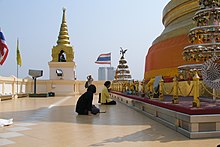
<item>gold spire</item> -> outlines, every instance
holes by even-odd
[[[62,24],[61,25],[59,34],[57,44],[60,45],[70,46],[70,44],[68,32],[66,20],[66,15],[65,14],[66,10],[67,9],[63,8],[63,13]]]

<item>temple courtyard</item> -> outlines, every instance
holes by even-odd
[[[219,138],[194,139],[190,139],[171,129],[149,118],[143,114],[119,102],[116,106],[100,106],[97,102],[97,96],[95,96],[94,103],[100,107],[101,111],[106,111],[106,113],[100,113],[99,115],[91,116],[78,116],[75,112],[75,107],[76,101],[79,96],[74,96],[58,97],[36,98],[22,98],[4,101],[0,102],[0,114],[1,118],[8,119],[13,118],[14,122],[11,126],[5,126],[0,128],[0,146],[17,147],[85,147],[94,146],[116,147],[114,146],[123,147],[123,146],[130,147],[198,147],[216,147],[220,142]]]

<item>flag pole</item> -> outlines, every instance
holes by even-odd
[[[21,66],[22,65],[22,61],[19,49],[19,38],[17,38],[17,53],[16,51],[17,59],[16,57],[17,63],[17,95],[19,94],[19,90],[21,92],[19,89],[18,77],[19,75],[19,67],[18,66]]]
[[[18,62],[17,58],[18,54],[17,56],[18,43],[18,39],[17,37],[17,42],[16,55],[17,67],[17,98],[18,96]]]
[[[111,58],[111,51],[110,54],[110,68],[111,66],[111,62],[112,58],[111,60],[112,56]]]
[[[17,96],[18,94],[18,64],[17,66]]]

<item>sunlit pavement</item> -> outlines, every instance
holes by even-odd
[[[0,146],[19,147],[80,147],[95,146],[116,147],[114,146],[123,147],[191,147],[216,147],[220,142],[220,138],[202,139],[190,139],[154,121],[142,114],[118,102],[117,106],[100,106],[97,102],[97,97],[95,97],[94,102],[102,111],[106,111],[106,113],[100,113],[99,115],[91,116],[78,116],[75,112],[75,106],[78,96],[68,96],[64,97],[31,98],[22,98],[5,101],[0,102],[0,117],[6,119],[13,118],[14,122],[13,125],[7,126],[0,128]]]

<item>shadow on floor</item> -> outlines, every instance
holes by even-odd
[[[95,115],[91,116],[83,115],[78,115],[75,111],[75,105],[55,106],[54,107],[50,109],[46,107],[43,107],[38,109],[22,111],[20,111],[0,112],[1,119],[2,118],[8,119],[13,117],[14,121],[20,122],[29,121],[35,122],[33,121],[54,122],[61,122],[70,123],[83,124],[104,125],[143,125],[147,124],[152,123],[152,120],[143,115],[145,117],[142,117],[142,114],[120,103],[114,106],[104,105],[106,106],[100,105],[96,106],[100,107],[101,111],[106,111],[106,113],[102,113]]]
[[[182,141],[189,140],[188,138],[183,136],[180,134],[176,132],[166,131],[167,130],[159,131],[158,129],[154,128],[150,128],[136,132],[135,133],[120,137],[116,137],[105,140],[102,142],[90,145],[91,146],[103,146],[108,143],[109,144],[113,143],[130,142],[137,142],[154,141],[158,141],[162,143],[164,143],[174,141]],[[164,133],[165,131],[166,133],[166,134]]]

